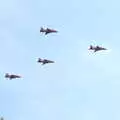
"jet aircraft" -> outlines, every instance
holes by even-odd
[[[6,73],[5,76],[5,78],[9,78],[11,80],[17,78],[21,78],[21,76],[20,75],[10,74]]]
[[[45,33],[46,36],[48,33],[57,33],[59,31],[56,30],[47,28],[45,29],[42,27],[41,26],[40,32]]]
[[[36,61],[43,64],[41,65],[44,65],[48,63],[53,63],[55,62],[50,60],[38,58],[38,61]]]
[[[94,46],[90,45],[89,50],[94,50],[94,52],[96,52],[102,50],[106,50],[108,49],[98,46]]]

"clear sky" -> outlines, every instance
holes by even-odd
[[[1,0],[0,3],[0,116],[3,116],[7,120],[79,120],[120,120],[120,43],[120,1],[118,0],[53,0]],[[110,50],[95,53],[88,51],[89,44],[96,45],[100,45],[109,49]],[[50,34],[45,36],[39,32],[41,26],[55,29],[59,31],[57,34]],[[10,81],[4,78],[5,72],[23,75],[21,79],[17,79]],[[36,62],[38,57],[45,58],[56,61],[55,63],[42,66]]]

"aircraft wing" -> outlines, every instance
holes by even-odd
[[[95,52],[99,51],[95,49],[94,52]]]
[[[46,35],[51,32],[45,32],[45,36]]]

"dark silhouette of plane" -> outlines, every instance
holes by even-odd
[[[36,61],[43,64],[41,65],[44,65],[48,63],[53,63],[55,62],[50,60],[38,58],[38,61]]]
[[[17,78],[21,78],[21,76],[13,74],[10,74],[6,73],[5,76],[5,78],[9,78],[10,80],[13,79]]]
[[[40,32],[46,33],[44,34],[47,35],[49,33],[57,33],[59,31],[56,30],[47,28],[45,29],[42,27],[41,26]]]
[[[106,50],[108,49],[98,46],[94,46],[90,45],[89,50],[94,50],[94,52],[96,52],[102,50]]]

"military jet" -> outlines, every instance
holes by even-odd
[[[102,50],[106,50],[108,49],[98,46],[94,46],[90,45],[89,50],[94,50],[94,52],[96,52]]]
[[[47,35],[49,33],[57,33],[59,31],[56,30],[47,28],[45,29],[42,27],[41,26],[40,32],[46,33],[44,34]]]
[[[55,62],[50,60],[38,58],[38,61],[36,61],[43,64],[41,65],[44,65],[48,63],[53,63]]]
[[[13,74],[10,74],[6,73],[5,76],[5,78],[9,78],[11,80],[17,78],[21,78],[21,76]]]

